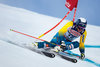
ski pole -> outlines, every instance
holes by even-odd
[[[38,37],[39,38],[43,37],[45,35],[51,31],[55,28],[67,17],[70,12],[70,9],[60,22],[53,27],[49,30],[47,31],[43,34]]]
[[[42,39],[29,35],[24,33],[11,29],[9,30],[12,31],[23,35],[33,38],[43,41],[47,41]]]
[[[35,39],[47,42],[54,45],[57,45],[57,44],[52,43],[48,41],[35,37],[24,33],[11,29],[9,30],[23,35],[24,35]],[[59,46],[60,45],[58,45],[58,46]]]

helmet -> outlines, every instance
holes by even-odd
[[[81,17],[82,18],[79,18],[76,22],[76,26],[78,26],[80,28],[86,28],[87,23],[86,19]]]

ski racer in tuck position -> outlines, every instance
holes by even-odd
[[[84,44],[86,37],[87,33],[85,27],[86,29],[87,22],[85,18],[80,18],[75,22],[71,21],[69,22],[59,30],[53,38],[52,37],[51,43],[45,42],[46,41],[42,42],[38,42],[34,43],[34,46],[38,48],[53,47],[53,51],[57,52],[62,51],[71,50],[79,47],[79,50],[81,54],[81,59],[84,59],[85,57],[85,49]],[[77,38],[80,37],[80,41],[79,42],[77,41],[72,41],[75,40]],[[50,44],[53,43],[55,44]],[[53,45],[56,44],[58,45]]]

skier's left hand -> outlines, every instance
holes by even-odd
[[[65,42],[63,41],[61,41],[60,49],[61,47],[63,50],[63,52],[66,48]]]
[[[56,52],[63,51],[63,49],[59,46],[55,46],[54,49],[51,49]]]
[[[79,57],[83,60],[85,58],[85,54],[83,53],[81,53],[81,57]]]

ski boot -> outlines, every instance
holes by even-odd
[[[60,42],[63,44],[55,46],[52,50],[55,52],[59,52],[59,51],[63,52],[66,48],[65,42],[64,41]]]

